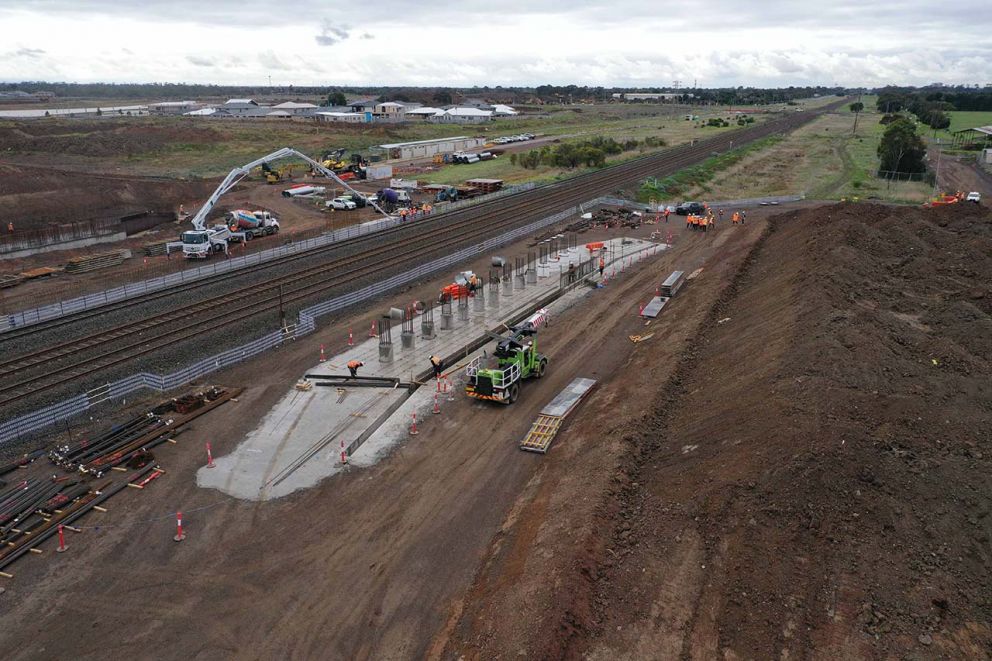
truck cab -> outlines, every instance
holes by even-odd
[[[192,230],[181,233],[181,237],[183,253],[186,258],[205,259],[215,252],[226,252],[229,240],[232,234],[227,226],[219,225],[212,228],[207,228],[203,230]]]
[[[500,338],[491,358],[477,357],[470,362],[466,370],[468,378],[465,389],[468,396],[478,399],[498,402],[507,405],[514,403],[519,396],[520,380],[532,378],[541,378],[546,373],[548,358],[537,351],[536,340],[536,329],[530,326],[512,329],[513,333],[508,337]]]

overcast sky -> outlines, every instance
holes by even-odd
[[[437,86],[575,84],[614,86],[668,86],[679,79],[683,86],[716,86],[859,85],[992,82],[992,7],[987,0],[926,1],[910,0],[722,0],[674,2],[643,0],[459,0],[451,3],[401,0],[288,2],[269,0],[0,0],[0,81],[143,82],[301,85],[422,85]]]

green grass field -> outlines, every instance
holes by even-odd
[[[875,98],[866,95],[862,98],[865,108],[859,119],[857,132],[854,136],[854,115],[847,108],[821,117],[767,148],[746,157],[739,162],[713,176],[711,180],[690,190],[684,197],[712,200],[803,194],[812,199],[877,199],[895,202],[918,203],[926,200],[932,188],[921,182],[890,182],[878,179],[875,175],[878,167],[877,147],[885,127],[878,123],[882,115],[875,111]]]

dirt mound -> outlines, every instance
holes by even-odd
[[[974,205],[932,210],[866,205],[838,205],[776,217],[645,416],[627,431],[628,458],[617,492],[605,500],[600,522],[606,538],[589,540],[587,548],[605,547],[593,564],[583,559],[563,591],[577,594],[547,655],[597,658],[686,656],[694,658],[854,658],[915,655],[985,659],[992,646],[992,577],[986,569],[992,561],[992,342],[992,216]]]
[[[122,157],[157,151],[169,145],[184,144],[211,144],[220,141],[221,135],[212,128],[191,124],[185,125],[136,123],[132,120],[120,120],[108,119],[97,121],[63,121],[22,123],[0,128],[0,150],[9,153],[31,153],[64,154],[99,157],[106,156]]]
[[[35,229],[53,224],[104,218],[114,218],[146,210],[169,211],[177,209],[180,203],[189,206],[195,201],[202,202],[216,186],[214,182],[189,181],[94,174],[54,170],[47,168],[0,164],[0,203],[3,207],[5,221],[11,221],[19,229]]]

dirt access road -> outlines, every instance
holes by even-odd
[[[642,327],[636,318],[637,305],[675,265],[690,267],[727,263],[761,232],[757,224],[736,231],[726,228],[707,237],[686,236],[669,255],[618,280],[563,316],[540,339],[554,366],[546,380],[530,384],[514,408],[494,407],[459,399],[440,418],[426,421],[419,436],[372,469],[351,471],[316,488],[273,503],[242,503],[194,486],[203,441],[210,438],[217,453],[234,446],[314,359],[316,342],[344,343],[347,323],[362,328],[366,319],[353,319],[321,331],[318,337],[216,377],[248,388],[238,401],[200,420],[187,435],[192,449],[162,452],[170,474],[152,489],[116,502],[98,529],[88,529],[75,543],[70,563],[22,563],[0,602],[5,621],[0,642],[10,658],[63,657],[96,658],[145,650],[156,656],[212,658],[416,658],[443,647],[443,632],[475,575],[488,546],[536,475],[546,470],[547,458],[521,453],[516,447],[539,409],[576,374],[601,379],[598,397],[609,397],[632,345],[625,337]],[[171,512],[182,507],[190,537],[179,546],[170,540],[174,525]],[[53,603],[61,603],[58,629],[43,623]],[[438,283],[407,295],[420,298],[436,290]],[[688,301],[709,291],[701,286]]]

